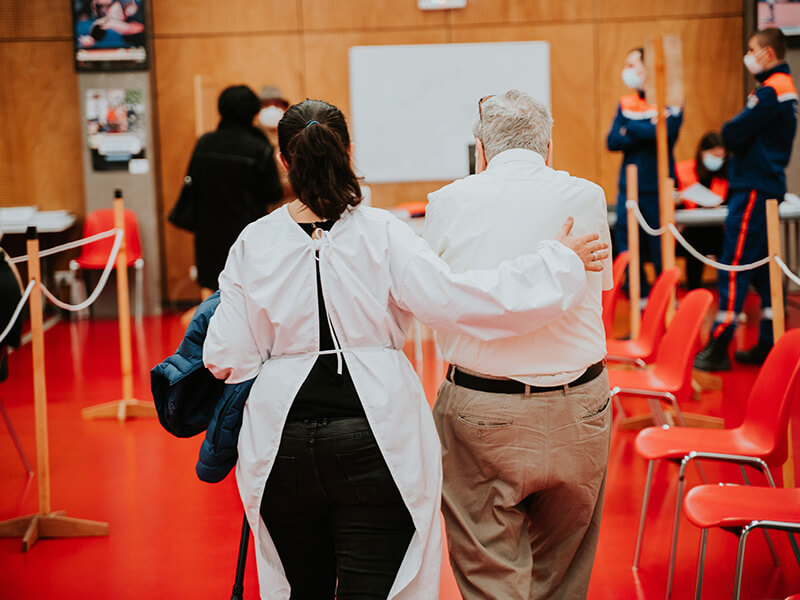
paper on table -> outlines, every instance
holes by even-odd
[[[709,208],[718,206],[723,202],[724,198],[714,193],[710,189],[698,182],[688,187],[680,192],[679,197],[682,200],[688,200],[700,206]]]

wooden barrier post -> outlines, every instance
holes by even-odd
[[[665,55],[665,41],[663,36],[657,36],[653,42],[654,74],[654,89],[657,112],[656,123],[657,168],[658,180],[660,224],[663,228],[669,223],[674,223],[674,185],[669,176],[669,147],[667,123],[667,73]],[[666,270],[675,266],[675,239],[671,232],[667,231],[661,237],[661,258],[662,270]],[[668,307],[665,320],[669,323],[674,313],[674,293]]]
[[[634,209],[626,207],[629,257],[628,272],[628,280],[630,304],[630,338],[635,339],[639,337],[641,321],[641,292],[640,269],[639,226]],[[638,203],[638,173],[636,165],[630,163],[626,168],[627,201]]]
[[[203,125],[203,95],[202,76],[199,74],[195,74],[193,79],[194,99],[195,134],[197,139],[204,134]]]
[[[29,301],[31,328],[31,338],[33,365],[33,383],[38,494],[39,513],[16,518],[0,522],[0,537],[22,537],[22,552],[29,550],[39,538],[97,536],[108,535],[108,523],[71,518],[64,516],[64,511],[51,512],[49,455],[47,421],[47,405],[45,365],[43,313],[38,236],[34,227],[30,227],[27,232],[28,280],[34,282]]]
[[[125,234],[125,209],[121,190],[115,190],[114,209],[115,228],[123,230],[123,234],[116,260],[118,310],[122,379],[122,396],[121,400],[105,403],[87,408],[82,411],[82,416],[87,419],[100,418],[117,418],[120,422],[129,417],[155,417],[156,413],[154,405],[133,398],[132,344],[131,337],[130,310],[130,297],[129,299],[127,252]]]
[[[785,319],[783,289],[783,274],[775,259],[781,255],[780,221],[778,205],[778,201],[770,198],[766,203],[768,250],[770,259],[769,267],[771,302],[773,316],[772,320],[774,343],[785,333]],[[794,437],[792,430],[797,419],[790,418],[788,429],[788,457],[783,466],[783,473],[784,487],[795,487],[794,451],[793,442]]]

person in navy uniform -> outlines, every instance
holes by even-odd
[[[781,202],[786,192],[785,169],[789,161],[797,122],[798,95],[787,64],[784,60],[786,49],[785,35],[777,28],[768,28],[755,33],[750,39],[743,62],[759,83],[749,95],[745,109],[723,126],[722,134],[725,144],[732,154],[729,170],[728,216],[725,223],[725,238],[721,262],[732,265],[752,263],[769,255],[766,228],[766,200],[773,197]],[[706,371],[730,369],[728,350],[749,286],[753,285],[760,297],[762,311],[757,345],[749,349],[737,351],[734,356],[737,362],[748,364],[762,364],[773,344],[771,303],[768,264],[757,269],[738,272],[719,271],[719,311],[715,319],[708,344],[695,358],[694,367]]]
[[[607,148],[611,151],[623,151],[623,159],[618,183],[617,220],[615,227],[615,241],[618,252],[628,250],[627,220],[625,204],[627,199],[626,167],[630,164],[636,165],[638,170],[638,189],[640,210],[651,227],[660,227],[656,134],[657,107],[648,103],[645,98],[644,87],[647,72],[645,66],[643,48],[635,48],[628,52],[622,74],[623,81],[634,93],[622,96],[612,125],[607,137]],[[676,179],[673,151],[683,120],[682,108],[673,107],[668,110],[667,122],[669,165],[669,176]],[[657,274],[661,272],[660,238],[646,235],[640,228],[640,266],[647,261],[652,262]],[[642,296],[646,298],[649,291],[649,284],[642,268],[640,280]]]

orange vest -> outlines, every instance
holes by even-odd
[[[676,163],[676,170],[678,190],[681,191],[698,182],[698,179],[695,159],[689,159]],[[710,190],[723,198],[727,198],[728,187],[729,185],[727,179],[717,177],[713,177]],[[683,200],[683,208],[697,208],[697,205],[691,201]]]

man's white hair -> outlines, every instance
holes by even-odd
[[[503,94],[489,97],[481,104],[482,119],[476,120],[473,129],[474,137],[482,142],[487,162],[502,151],[518,148],[532,150],[546,159],[548,155],[548,148],[552,135],[553,118],[548,107],[520,91],[513,89]]]

